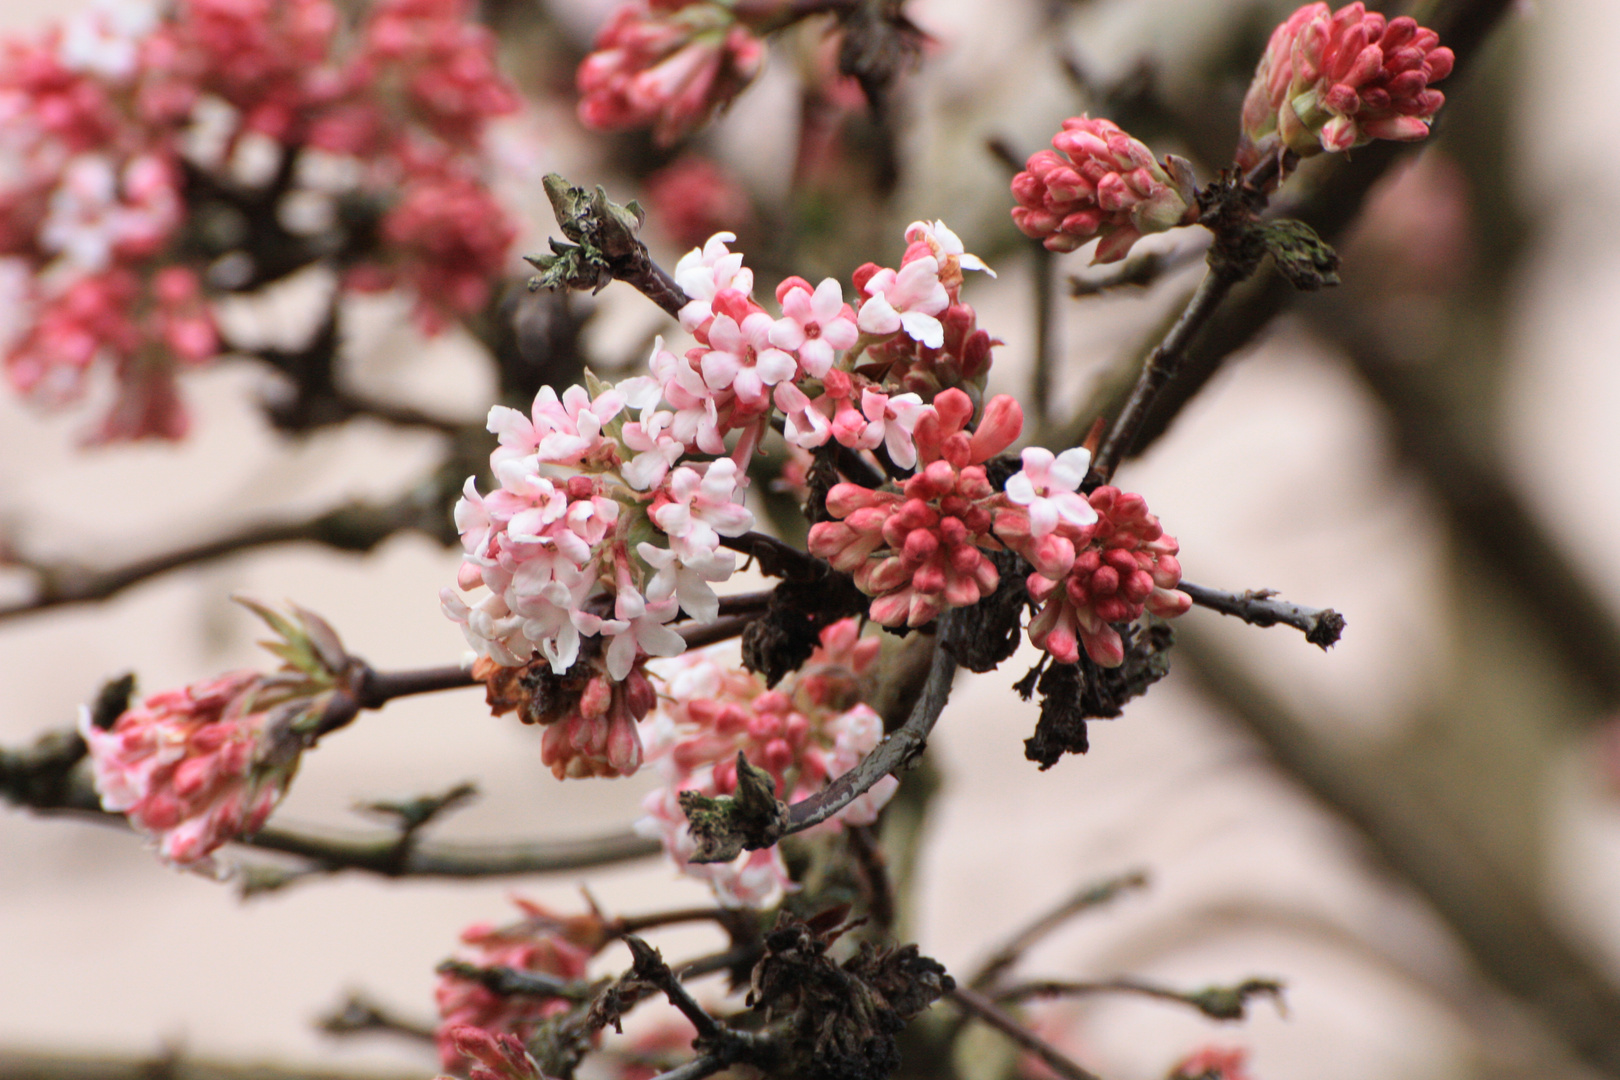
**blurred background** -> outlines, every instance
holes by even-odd
[[[1286,295],[1267,276],[1239,292],[1202,346],[1211,377],[1144,455],[1119,472],[1180,541],[1188,580],[1234,591],[1263,588],[1347,616],[1344,639],[1325,654],[1285,627],[1260,631],[1198,608],[1179,621],[1171,675],[1115,722],[1092,724],[1092,750],[1040,774],[1021,752],[1036,715],[1009,687],[1034,656],[1028,647],[997,673],[963,678],[930,746],[942,785],[929,810],[908,934],[955,972],[970,968],[1007,934],[1087,883],[1141,869],[1151,884],[1068,924],[1023,961],[1028,974],[1071,979],[1132,975],[1189,988],[1265,976],[1286,982],[1286,1016],[1262,1002],[1240,1026],[1141,998],[1090,998],[1044,1013],[1041,1029],[1109,1080],[1147,1080],[1202,1045],[1246,1046],[1255,1080],[1620,1076],[1620,391],[1620,123],[1615,4],[1517,3],[1453,81],[1434,137],[1401,152],[1354,210],[1313,161],[1284,192],[1305,214],[1354,216],[1337,235],[1344,284],[1320,295]],[[666,267],[690,244],[691,195],[657,197],[657,180],[684,154],[702,154],[726,179],[705,184],[763,281],[898,260],[907,221],[943,217],[999,274],[967,285],[981,325],[1000,338],[990,389],[1016,395],[1057,441],[1107,399],[1199,279],[1196,229],[1144,241],[1170,267],[1152,286],[1070,298],[1068,279],[1102,280],[1087,252],[1047,259],[1011,228],[1003,146],[1020,161],[1081,110],[1111,117],[1156,149],[1187,154],[1207,179],[1229,158],[1248,72],[1288,4],[1179,0],[911,0],[906,11],[932,38],[882,126],[840,107],[824,87],[822,27],[811,21],[774,42],[764,73],[715,126],[673,152],[641,136],[592,136],[574,118],[570,73],[612,5],[603,0],[494,0],[483,12],[529,105],[501,126],[500,192],[524,227],[517,252],[540,251],[554,226],[537,181],[548,170],[649,206],[648,241]],[[470,922],[508,920],[512,891],[575,911],[583,880],[607,910],[631,914],[704,898],[658,858],[599,872],[465,883],[334,875],[242,900],[236,887],[166,870],[127,832],[8,808],[0,829],[0,1074],[26,1075],[23,1051],[268,1061],[305,1070],[430,1075],[432,1047],[394,1038],[323,1036],[313,1021],[357,989],[408,1018],[432,1022],[434,969]],[[0,604],[28,608],[31,562],[116,566],[251,525],[406,496],[456,451],[445,431],[362,418],[288,435],[264,418],[277,377],[246,359],[185,377],[194,430],[185,443],[79,449],[89,410],[49,414],[0,397],[0,534],[15,565],[0,575]],[[407,529],[360,555],[306,543],[267,546],[144,580],[103,602],[7,612],[0,621],[0,746],[68,725],[106,677],[133,669],[149,691],[260,663],[257,623],[227,598],[289,599],[322,614],[378,669],[455,663],[466,646],[437,605],[458,553]],[[351,805],[477,781],[483,798],[434,828],[442,839],[584,837],[628,826],[652,780],[555,782],[539,761],[539,731],[489,714],[475,691],[396,701],[311,753],[276,820],[362,827]],[[460,328],[426,340],[408,322],[409,300],[384,295],[350,302],[340,377],[371,397],[474,426],[502,388],[485,350]],[[672,321],[618,284],[592,298],[519,301],[533,334],[578,335],[581,354],[607,374],[635,367]],[[235,337],[296,346],[317,324],[321,283],[298,277],[220,313]],[[5,31],[30,35],[75,5],[3,0]],[[1050,289],[1045,400],[1036,374],[1041,290]],[[670,956],[707,943],[695,930],[659,939]],[[1386,165],[1370,147],[1350,170]]]

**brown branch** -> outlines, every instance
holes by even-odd
[[[1066,1080],[1101,1080],[1097,1076],[1073,1061],[1056,1048],[1022,1025],[992,1002],[976,991],[965,987],[958,987],[947,992],[944,996],[969,1016],[987,1024],[1037,1056],[1058,1075]]]
[[[1264,628],[1284,623],[1303,632],[1307,641],[1326,650],[1338,641],[1345,624],[1344,617],[1332,609],[1311,609],[1276,599],[1272,590],[1253,590],[1238,594],[1212,589],[1183,581],[1175,587],[1190,596],[1196,605],[1227,615],[1236,617],[1251,625]]]
[[[785,835],[802,831],[831,817],[886,776],[906,768],[922,754],[930,734],[948,701],[957,666],[953,651],[955,627],[961,617],[959,612],[947,612],[939,617],[933,654],[926,683],[906,722],[897,730],[889,734],[854,768],[840,776],[815,795],[790,806]]]
[[[1097,452],[1087,482],[1088,489],[1108,482],[1121,461],[1133,451],[1143,431],[1150,411],[1163,392],[1179,375],[1194,337],[1204,328],[1233,287],[1241,280],[1236,271],[1211,265],[1184,310],[1162,342],[1150,355],[1140,376]]]

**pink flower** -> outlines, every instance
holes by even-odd
[[[803,369],[811,377],[822,378],[832,366],[836,353],[854,345],[859,336],[853,309],[843,302],[841,289],[835,278],[824,279],[813,291],[804,279],[790,276],[777,287],[777,298],[784,316],[772,325],[768,336],[772,345],[796,354]]]
[[[1050,251],[1074,251],[1092,238],[1101,238],[1092,263],[1120,261],[1142,235],[1192,223],[1198,217],[1192,177],[1187,163],[1171,157],[1162,166],[1145,146],[1109,121],[1084,116],[1065,120],[1062,131],[1052,140],[1053,149],[1035,153],[1012,182],[1012,192],[1019,205],[1012,210],[1014,222],[1025,235],[1041,240]]]
[[[753,289],[753,271],[743,267],[743,253],[730,251],[727,245],[737,239],[734,233],[718,232],[711,236],[704,245],[688,252],[677,263],[672,275],[691,301],[681,309],[680,320],[683,328],[692,333],[704,332],[713,314],[712,305],[715,298],[722,291],[733,290],[747,297]]]
[[[580,119],[587,127],[604,130],[652,126],[659,142],[667,145],[694,130],[727,104],[758,74],[763,62],[765,44],[738,21],[730,5],[716,0],[632,0],[617,8],[597,38],[595,50],[582,63],[577,73]]]
[[[943,328],[937,317],[949,306],[950,298],[940,279],[939,261],[930,255],[904,263],[899,271],[881,267],[863,277],[860,269],[856,272],[859,287],[866,297],[860,308],[857,323],[861,332],[879,336],[893,335],[903,330],[909,337],[935,349],[944,344]]]
[[[604,426],[624,409],[624,395],[608,386],[593,400],[584,386],[572,385],[559,397],[552,387],[544,386],[537,392],[528,417],[513,409],[498,405],[491,408],[487,423],[488,431],[497,435],[501,445],[492,456],[492,463],[534,455],[539,462],[555,465],[610,467],[618,463],[616,444],[603,434]]]
[[[421,171],[406,179],[399,201],[384,216],[380,229],[388,261],[383,265],[411,287],[417,298],[416,317],[429,334],[442,330],[450,317],[474,315],[487,304],[493,282],[501,277],[517,228],[483,183],[448,171]]]
[[[735,792],[737,753],[771,774],[781,797],[790,804],[806,799],[860,762],[882,739],[882,719],[860,700],[863,682],[881,646],[875,638],[862,638],[857,620],[845,619],[826,627],[808,663],[771,690],[756,675],[720,664],[712,650],[701,650],[663,668],[665,692],[648,741],[648,758],[666,778],[666,786],[649,794],[638,831],[661,838],[672,857],[691,875],[709,881],[722,905],[765,907],[794,887],[775,848],[746,853],[730,864],[692,864],[689,860],[695,849],[677,795],[684,790],[715,796]],[[886,780],[820,827],[871,824],[898,784]]]
[[[770,343],[773,321],[764,311],[755,311],[746,315],[740,323],[729,314],[717,314],[706,329],[710,348],[689,354],[697,364],[706,385],[712,393],[731,388],[744,408],[757,409],[763,406],[769,392],[767,388],[793,378],[799,366],[793,357]]]
[[[285,729],[286,712],[266,712],[260,703],[263,677],[252,671],[239,671],[181,689],[156,693],[122,714],[107,731],[93,725],[88,707],[81,711],[79,730],[88,747],[95,784],[105,810],[123,813],[133,826],[153,840],[162,859],[180,867],[211,868],[210,853],[239,836],[256,832],[282,797],[296,768],[301,742]]]
[[[543,1080],[539,1065],[526,1050],[522,1041],[509,1034],[497,1034],[469,1025],[457,1025],[449,1028],[446,1034],[450,1045],[457,1054],[475,1061],[470,1072],[470,1080]]]
[[[961,239],[940,220],[931,222],[917,221],[908,226],[905,235],[909,246],[903,262],[908,262],[925,254],[933,256],[939,265],[939,279],[949,295],[952,303],[956,303],[963,278],[963,270],[974,270],[984,272],[994,279],[995,273],[977,256],[967,253]]]
[[[1098,516],[1078,489],[1090,465],[1090,451],[1082,448],[1072,448],[1055,457],[1045,448],[1029,447],[1022,452],[1023,469],[1008,479],[1005,485],[1006,494],[1011,501],[1028,509],[1031,535],[1037,540],[1052,533],[1060,520],[1075,528],[1082,528],[1095,522]]]
[[[1169,1080],[1252,1080],[1246,1068],[1248,1053],[1244,1048],[1232,1047],[1205,1046],[1186,1057],[1172,1069]]]
[[[1276,28],[1257,69],[1243,105],[1243,132],[1237,156],[1239,168],[1250,170],[1267,156],[1288,149],[1303,157],[1326,151],[1339,152],[1378,139],[1413,141],[1426,138],[1432,118],[1445,101],[1442,93],[1428,87],[1449,75],[1455,62],[1452,50],[1438,45],[1438,35],[1407,16],[1389,19],[1355,2],[1330,14],[1327,3],[1307,4]]]

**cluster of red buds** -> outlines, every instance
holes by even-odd
[[[1198,214],[1190,165],[1173,155],[1158,163],[1146,146],[1109,121],[1082,116],[1065,120],[1061,131],[1052,140],[1052,149],[1035,153],[1011,184],[1018,205],[1012,212],[1014,222],[1025,235],[1042,240],[1047,250],[1069,252],[1100,237],[1093,263],[1120,261],[1144,234],[1164,231],[1194,222]]]
[[[886,625],[924,626],[946,609],[972,604],[998,587],[1000,576],[984,549],[998,546],[990,535],[998,495],[987,479],[984,463],[1007,448],[1022,430],[1022,411],[1013,399],[1003,394],[992,399],[977,430],[967,430],[975,409],[967,393],[954,389],[942,392],[918,422],[914,435],[919,469],[900,484],[900,492],[874,491],[849,482],[837,485],[828,493],[827,508],[836,520],[818,523],[810,530],[809,551],[854,576],[856,586],[872,597],[871,618]]]
[[[286,792],[303,752],[319,735],[325,709],[347,675],[350,662],[336,634],[317,616],[296,609],[293,621],[245,600],[282,637],[267,647],[285,661],[282,670],[269,674],[241,670],[178,689],[161,691],[123,712],[104,729],[88,706],[81,711],[79,729],[87,747],[95,786],[104,809],[124,814],[132,826],[149,837],[162,860],[181,867],[213,872],[212,853],[232,840],[257,832]]]
[[[1245,98],[1237,165],[1247,171],[1270,155],[1290,150],[1304,158],[1321,152],[1341,152],[1377,139],[1413,141],[1427,137],[1430,122],[1444,101],[1444,94],[1429,87],[1449,75],[1455,62],[1451,49],[1438,45],[1438,35],[1407,16],[1390,19],[1355,2],[1332,13],[1326,3],[1304,5],[1274,31]]]

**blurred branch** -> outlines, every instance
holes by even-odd
[[[9,1080],[420,1080],[420,1069],[409,1073],[351,1073],[257,1062],[249,1063],[190,1058],[176,1049],[153,1055],[81,1055],[0,1049],[0,1075]]]
[[[1537,899],[1527,894],[1391,771],[1366,764],[1320,737],[1239,664],[1228,658],[1194,625],[1178,630],[1177,657],[1204,690],[1229,709],[1268,750],[1278,766],[1324,805],[1359,829],[1387,866],[1426,897],[1490,980],[1523,1002],[1585,1062],[1608,1075],[1620,1077],[1620,990],[1549,918]]]
[[[968,1015],[996,1029],[1038,1057],[1055,1073],[1066,1080],[1101,1080],[1097,1076],[1074,1062],[1055,1047],[1022,1025],[991,1001],[976,991],[962,986],[946,992],[945,997]]]
[[[1304,633],[1307,641],[1326,650],[1338,641],[1345,624],[1344,617],[1332,609],[1311,609],[1276,599],[1273,590],[1252,590],[1239,594],[1212,589],[1182,581],[1175,587],[1190,596],[1195,604],[1223,614],[1237,617],[1252,625],[1264,628],[1282,623],[1296,628]]]
[[[1093,908],[1110,902],[1122,893],[1130,890],[1146,888],[1148,884],[1147,874],[1139,870],[1089,884],[1015,933],[991,955],[966,984],[974,990],[984,990],[992,986],[1001,974],[1018,962],[1029,949],[1072,918]]]
[[[312,542],[343,551],[364,553],[401,531],[418,531],[442,542],[452,542],[455,534],[437,490],[439,485],[432,481],[395,500],[387,503],[354,502],[302,521],[258,523],[223,537],[138,560],[121,567],[98,569],[71,562],[48,563],[14,559],[7,567],[29,571],[37,578],[37,590],[29,599],[0,608],[1,621],[65,605],[104,600],[146,580],[186,567],[204,564],[258,548],[300,542]]]
[[[420,1042],[432,1042],[436,1036],[432,1026],[404,1019],[357,990],[328,1013],[322,1014],[316,1021],[317,1028],[328,1035],[338,1036],[377,1033],[398,1035]]]

